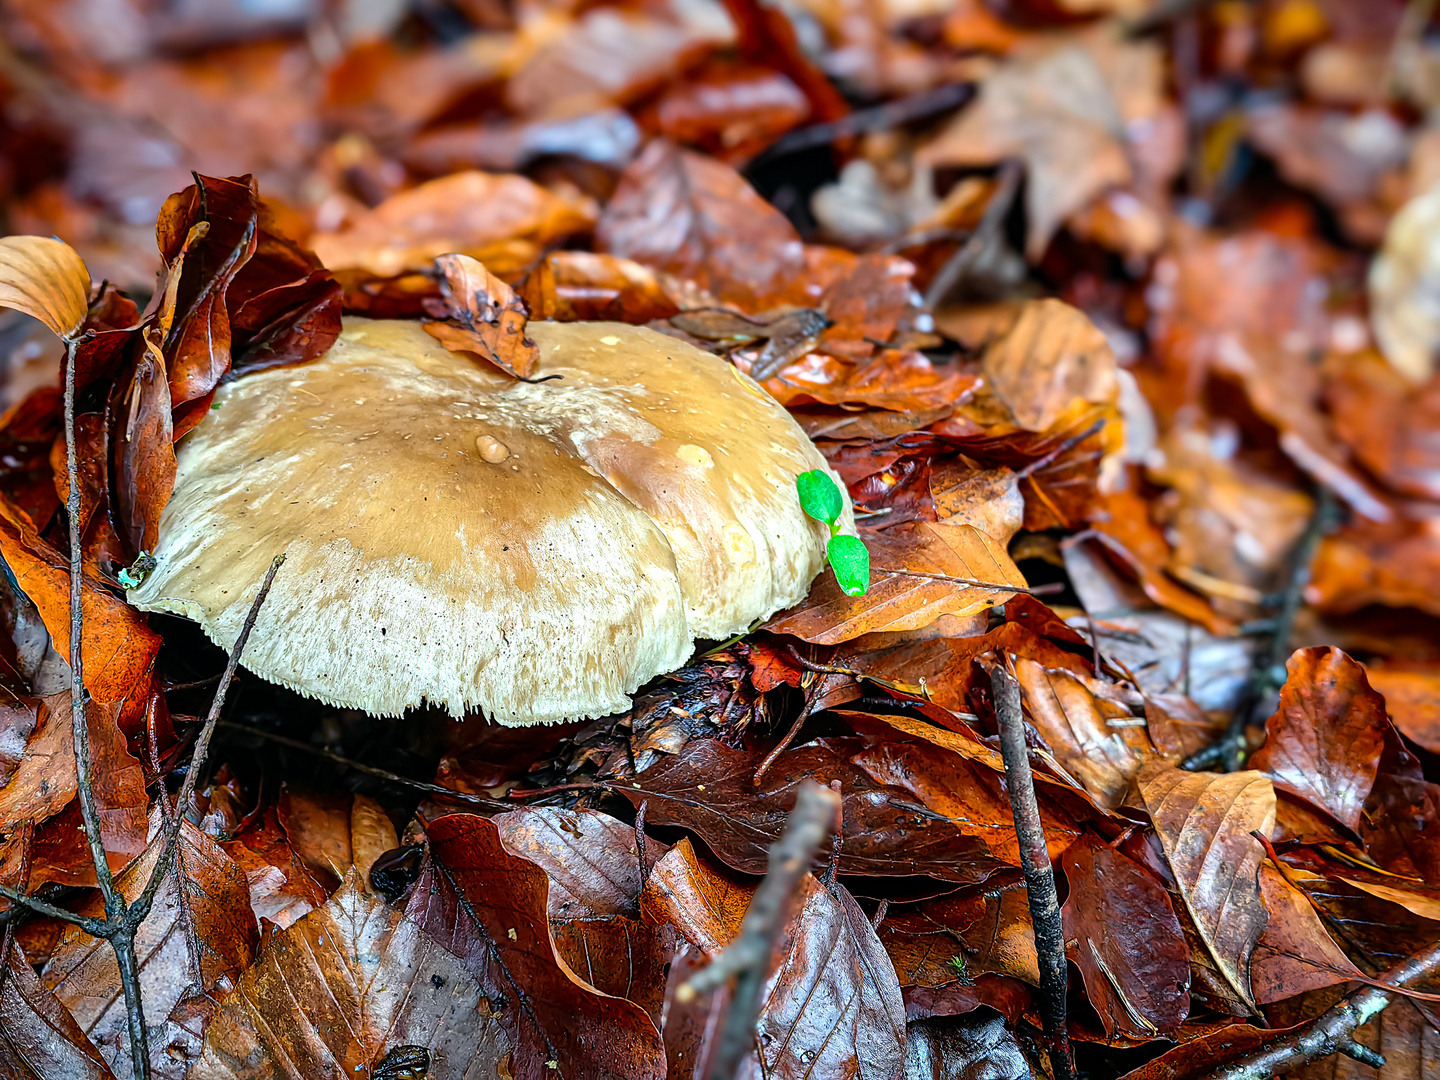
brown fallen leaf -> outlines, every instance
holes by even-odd
[[[1266,723],[1266,742],[1248,761],[1249,767],[1269,775],[1277,787],[1310,803],[1352,830],[1356,830],[1380,766],[1382,752],[1393,729],[1385,713],[1385,701],[1368,683],[1364,666],[1336,648],[1314,647],[1295,651],[1287,663],[1287,678],[1280,695],[1277,711]]]
[[[1159,881],[1123,854],[1087,832],[1063,854],[1060,861],[1069,892],[1061,911],[1068,955],[1081,971],[1090,1002],[1096,1008],[1107,1036],[1146,1040],[1162,1035],[1172,1037],[1189,1012],[1189,953],[1182,930],[1172,908],[1170,897]]]
[[[1405,667],[1366,665],[1366,677],[1372,688],[1383,696],[1386,711],[1403,734],[1431,752],[1440,752],[1440,672],[1427,666],[1412,670]]]
[[[39,320],[58,336],[64,338],[73,335],[85,319],[89,306],[90,274],[79,254],[67,244],[57,239],[38,236],[7,236],[0,239],[0,306],[24,312]]]
[[[784,215],[762,199],[735,170],[713,159],[680,148],[665,139],[655,139],[627,169],[596,227],[596,248],[692,280],[721,300],[753,313],[767,309],[771,297],[785,292],[803,269],[803,249],[798,235]]]
[[[201,1051],[195,1034],[171,1018],[171,1013],[188,988],[203,994],[223,981],[237,977],[253,962],[260,939],[244,874],[214,842],[187,822],[181,826],[179,853],[182,870],[168,876],[136,938],[153,1069],[166,1080],[182,1080]],[[120,988],[118,964],[108,943],[90,937],[76,927],[67,928],[41,976],[114,1068],[126,1069],[129,1061],[128,1017]],[[132,903],[145,888],[162,851],[158,810],[151,820],[151,842],[144,854],[115,879],[119,891]],[[200,972],[192,971],[185,926],[188,920],[199,946]],[[103,918],[103,902],[96,896],[85,907],[84,914]],[[180,910],[182,887],[189,911]]]
[[[766,1075],[801,1075],[821,1080],[845,1077],[879,1080],[895,1076],[904,1060],[905,1015],[896,974],[868,918],[841,884],[826,887],[808,873],[803,879],[776,948],[776,962],[759,997],[764,1003],[756,1025],[758,1068]],[[688,841],[683,841],[657,862],[640,900],[648,919],[670,921],[689,942],[711,958],[736,937],[752,890],[733,886],[725,877],[696,856]]]
[[[1026,303],[1012,327],[984,351],[981,367],[997,395],[1010,409],[1020,427],[1041,433],[1052,428],[1076,400],[1097,404],[1114,404],[1119,396],[1115,357],[1104,334],[1079,310],[1053,298]]]
[[[653,271],[633,260],[612,255],[577,251],[564,251],[548,254],[517,287],[533,318],[561,321],[615,321],[639,324],[670,317],[680,310],[679,305]]]
[[[904,986],[940,987],[987,974],[1005,975],[1033,986],[1038,984],[1039,970],[1028,903],[1024,889],[1013,881],[1007,885],[924,901],[915,905],[895,906],[877,930]]]
[[[1239,1000],[1254,1009],[1249,973],[1251,955],[1268,919],[1256,876],[1265,850],[1250,834],[1255,830],[1268,837],[1275,823],[1275,794],[1269,778],[1251,770],[1224,775],[1187,772],[1156,761],[1143,766],[1137,782],[1183,899],[1196,928],[1224,980]]]
[[[491,1000],[496,1031],[504,1032],[511,1074],[519,1080],[531,1080],[554,1073],[558,1080],[583,1079],[661,1080],[666,1070],[661,1036],[643,1008],[625,999],[600,993],[557,958],[548,917],[548,880],[541,868],[505,850],[494,823],[474,815],[447,815],[428,824],[431,860],[412,890],[406,914],[456,955]]]
[[[271,806],[252,825],[222,847],[245,873],[250,891],[250,905],[257,919],[269,920],[282,930],[287,929],[299,919],[326,902],[329,894],[295,852],[277,818],[275,807]]]
[[[0,981],[0,1071],[11,1080],[115,1080],[114,1075],[99,1052],[69,1012],[42,983],[18,947],[11,946]]]
[[[493,275],[478,261],[463,254],[447,254],[435,258],[436,267],[444,276],[444,290],[448,321],[426,321],[425,330],[449,350],[492,364],[513,377],[526,379],[539,359],[539,349],[524,332],[528,314],[525,304],[510,286]]]
[[[362,880],[369,887],[371,869],[377,858],[400,845],[394,825],[385,811],[374,799],[357,792],[353,797],[350,815],[350,836],[352,861]]]
[[[1025,579],[998,541],[969,524],[914,523],[864,538],[871,555],[871,583],[865,594],[855,597],[844,595],[830,574],[820,578],[805,602],[772,618],[764,628],[773,633],[792,635],[817,644],[838,644],[871,632],[909,630],[929,625],[942,615],[964,616],[995,607],[1014,594],[1004,586],[1026,587]],[[972,582],[993,583],[991,588],[975,586]]]
[[[1309,991],[1342,983],[1360,974],[1328,930],[1305,893],[1292,884],[1267,860],[1260,865],[1259,882],[1269,919],[1257,945],[1250,964],[1250,978],[1256,1001],[1266,1004]]]
[[[311,237],[311,245],[323,264],[332,270],[359,268],[380,277],[391,277],[408,270],[424,270],[437,255],[458,251],[486,262],[487,250],[517,240],[536,253],[545,244],[591,227],[594,220],[588,207],[552,193],[521,176],[468,171],[428,182],[390,197],[339,232],[321,233]]]
[[[1024,499],[1020,492],[1018,475],[1010,468],[980,469],[958,460],[935,466],[929,475],[929,486],[937,519],[944,524],[970,524],[1003,545],[1008,545],[1024,523]]]
[[[322,795],[285,784],[281,789],[276,809],[277,819],[291,848],[310,870],[331,889],[344,880],[353,862],[350,823],[352,799],[339,795]]]
[[[303,1080],[325,1075],[364,1076],[395,1046],[415,1045],[427,1048],[438,1067],[430,1072],[434,1080],[459,1080],[463,1077],[499,1077],[513,1059],[513,1048],[481,987],[458,959],[412,921],[366,893],[355,871],[330,901],[269,940],[259,959],[224,998],[205,1035],[203,1055],[188,1072],[189,1080]]]
[[[1059,763],[1103,808],[1114,810],[1122,803],[1143,763],[1155,754],[1142,721],[1135,720],[1130,703],[1140,704],[1133,692],[1127,695],[1122,686],[1108,683],[1065,669],[1048,669],[1036,661],[1018,658],[1014,665],[1025,705],[1033,723]]]

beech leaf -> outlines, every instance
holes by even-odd
[[[0,305],[23,312],[39,320],[60,338],[72,338],[87,315],[91,276],[83,260],[69,245],[57,239],[38,236],[18,235],[0,238]]]

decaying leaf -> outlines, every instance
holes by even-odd
[[[1240,1001],[1254,1008],[1249,971],[1251,955],[1268,919],[1258,883],[1258,869],[1265,851],[1250,833],[1255,830],[1268,837],[1275,823],[1275,794],[1269,778],[1252,770],[1223,775],[1187,772],[1163,763],[1144,765],[1138,777],[1139,790],[1159,836],[1187,910],[1223,978]]]
[[[201,1051],[196,1033],[171,1015],[187,989],[203,994],[239,976],[254,961],[259,935],[243,871],[209,838],[186,822],[181,828],[178,870],[166,880],[136,937],[153,1068],[157,1076],[181,1080]],[[108,943],[92,938],[73,926],[64,933],[43,973],[43,979],[117,1071],[125,1072],[129,1058],[128,1022],[115,956]],[[140,895],[158,862],[163,844],[158,811],[152,819],[151,845],[115,879],[119,891],[131,902]],[[187,934],[193,933],[199,948],[199,972],[192,970]],[[86,915],[103,917],[103,905],[97,897],[87,905]]]
[[[524,303],[510,286],[493,275],[479,261],[462,254],[446,254],[435,259],[436,267],[444,276],[444,290],[448,306],[448,321],[427,321],[424,328],[450,351],[463,353],[492,364],[511,376],[525,379],[539,359],[539,348],[524,333],[528,313]]]
[[[187,1074],[194,1080],[311,1080],[314,1076],[367,1076],[393,1046],[421,1046],[431,1052],[430,1080],[496,1080],[510,1074],[513,1049],[479,984],[457,958],[408,918],[366,893],[357,873],[352,873],[334,898],[270,940],[257,963],[246,971],[208,1026],[202,1056]]]
[[[1062,910],[1068,955],[1082,973],[1090,1002],[1096,1008],[1107,1035],[1146,1040],[1162,1035],[1173,1035],[1188,1013],[1190,973],[1187,944],[1168,895],[1161,883],[1131,859],[1087,833],[1060,858],[1069,893]]]
[[[74,1018],[44,985],[24,959],[19,948],[12,945],[0,984],[0,1069],[12,1080],[115,1080],[114,1074]]]
[[[491,1003],[488,1015],[504,1037],[510,1073],[519,1080],[532,1080],[556,1072],[560,1078],[659,1078],[665,1075],[664,1049],[658,1032],[643,1009],[629,1001],[598,992],[556,957],[548,915],[548,881],[539,867],[505,850],[494,823],[472,815],[449,815],[430,823],[431,862],[414,886],[406,914],[457,956]]]
[[[757,1025],[758,1068],[763,1074],[888,1079],[897,1073],[905,1054],[904,1008],[894,970],[867,917],[842,885],[825,886],[806,874],[776,949],[776,963],[760,996],[764,1004]],[[735,886],[697,856],[688,842],[681,842],[656,864],[640,900],[648,918],[671,922],[690,943],[711,958],[737,935],[752,889]]]

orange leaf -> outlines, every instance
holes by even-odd
[[[424,328],[450,351],[474,356],[491,363],[509,375],[525,380],[538,362],[540,350],[524,332],[528,314],[524,304],[511,287],[492,274],[477,260],[462,254],[446,254],[434,260],[445,276],[445,289],[452,321],[442,322],[427,321]]]
[[[69,245],[57,239],[38,236],[9,236],[0,239],[0,307],[9,307],[33,316],[62,338],[70,336],[79,328],[87,313],[91,277],[82,259]]]

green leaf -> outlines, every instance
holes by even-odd
[[[862,595],[868,587],[870,579],[870,563],[868,550],[860,539],[850,535],[838,535],[831,538],[827,546],[828,558],[842,591],[851,596]]]
[[[807,515],[820,521],[833,524],[841,514],[844,505],[842,493],[831,477],[821,470],[811,470],[798,475],[796,482],[802,508]]]

